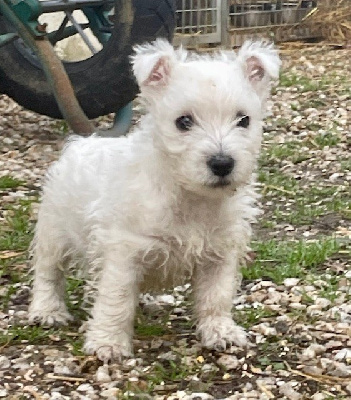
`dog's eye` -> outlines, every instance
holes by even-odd
[[[193,117],[190,115],[183,115],[176,119],[175,124],[178,130],[182,131],[186,131],[190,130],[194,123]]]
[[[237,126],[240,127],[244,128],[248,128],[250,123],[250,117],[242,113],[238,113],[236,117],[238,119]]]

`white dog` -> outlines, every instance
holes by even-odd
[[[278,76],[280,61],[272,46],[261,43],[247,43],[237,52],[223,52],[213,56],[189,55],[184,49],[176,50],[166,41],[158,40],[153,43],[136,47],[133,59],[133,70],[141,90],[141,98],[149,112],[134,131],[126,138],[73,138],[66,147],[61,158],[50,169],[44,189],[34,241],[35,276],[32,302],[30,306],[30,321],[44,324],[65,323],[71,318],[64,303],[64,267],[69,263],[88,265],[90,276],[96,283],[96,297],[87,326],[85,350],[105,361],[131,355],[134,317],[139,291],[158,289],[182,283],[191,277],[193,285],[197,331],[204,346],[220,350],[232,343],[243,347],[246,343],[245,331],[233,322],[231,315],[232,299],[240,280],[239,266],[245,259],[251,235],[251,224],[259,212],[255,204],[254,174],[261,141],[264,104],[269,93],[270,79]]]

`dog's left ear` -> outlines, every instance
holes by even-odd
[[[270,81],[279,77],[279,72],[281,61],[276,50],[271,43],[257,42],[245,42],[239,51],[237,59],[241,64],[244,70],[245,75],[262,100],[265,100],[269,93]]]
[[[171,75],[172,69],[177,59],[175,51],[172,46],[168,41],[162,39],[158,39],[151,43],[134,47],[134,54],[132,58],[133,71],[139,86],[142,91],[147,87],[151,87],[166,86],[168,83]]]

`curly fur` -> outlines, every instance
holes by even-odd
[[[259,212],[256,206],[255,181],[254,173],[260,148],[264,107],[270,79],[277,77],[280,61],[272,47],[259,43],[246,44],[239,53],[225,52],[212,56],[194,56],[181,49],[176,51],[166,41],[158,40],[154,43],[137,47],[131,63],[141,90],[141,97],[149,112],[130,135],[124,138],[74,137],[67,144],[60,159],[50,168],[46,180],[33,244],[35,276],[29,319],[47,324],[66,323],[70,318],[64,302],[64,269],[67,264],[85,264],[97,291],[86,334],[85,351],[96,354],[104,361],[130,355],[134,314],[139,291],[156,290],[175,285],[191,279],[193,284],[197,330],[204,346],[222,350],[229,342],[245,346],[245,332],[233,322],[231,316],[232,298],[240,282],[239,266],[244,262],[251,235],[251,226]],[[231,156],[235,162],[233,171],[223,181],[211,171],[207,163],[210,157],[219,153]],[[189,131],[181,133],[174,123],[178,116],[191,114],[195,122]],[[250,125],[246,128],[238,126],[238,113],[250,116]]]

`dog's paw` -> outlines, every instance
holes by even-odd
[[[67,325],[69,321],[71,321],[75,318],[67,311],[65,306],[62,307],[55,310],[35,309],[33,308],[29,310],[29,324],[34,325],[40,324],[44,326],[54,326]]]
[[[201,342],[204,347],[213,349],[217,351],[223,351],[231,345],[236,345],[240,347],[246,347],[248,343],[246,332],[240,326],[236,325],[232,319],[227,317],[210,317],[200,320],[197,329],[197,333],[201,338]]]
[[[101,342],[93,340],[86,340],[84,347],[84,351],[88,354],[96,354],[97,358],[105,363],[113,361],[121,362],[123,358],[127,358],[133,356],[132,351],[130,343],[125,345],[118,343],[111,343]]]

